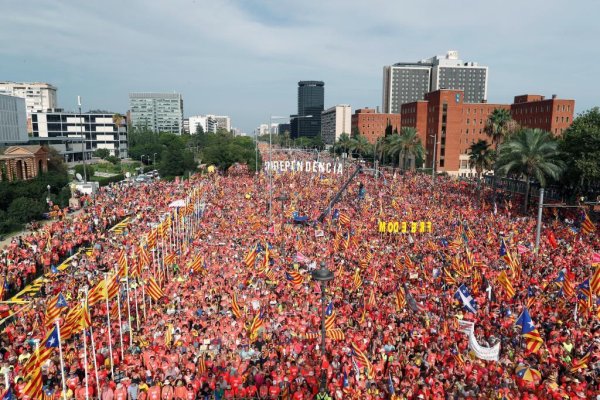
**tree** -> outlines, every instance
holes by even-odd
[[[600,183],[600,108],[596,107],[583,113],[574,119],[572,124],[564,133],[560,142],[560,148],[564,153],[564,159],[568,165],[564,175],[564,183],[568,186],[575,186],[581,191],[586,191],[590,189],[592,185]]]
[[[353,153],[355,153],[361,157],[367,156],[372,150],[372,146],[365,136],[359,134],[359,135],[351,139],[351,143],[350,148]]]
[[[480,179],[481,175],[484,170],[491,170],[493,166],[494,156],[494,152],[490,148],[490,146],[488,142],[482,139],[472,144],[469,149],[469,167],[475,169],[477,174],[477,178]]]
[[[406,166],[406,158],[407,156],[412,159],[415,159],[415,164],[417,160],[423,160],[425,152],[424,148],[419,137],[416,129],[411,127],[402,127],[401,130],[400,137],[402,138],[404,163],[403,168],[407,167]]]
[[[261,165],[260,154],[258,164],[256,158],[255,144],[251,138],[242,136],[238,137],[229,136],[227,137],[220,137],[209,145],[202,148],[202,161],[208,165],[215,165],[221,170],[226,172],[234,163],[247,164],[249,171],[255,171],[257,164],[259,169]]]
[[[110,152],[108,149],[98,148],[100,149],[96,149],[93,154],[94,154],[95,157],[98,157],[102,159],[105,159],[110,156]]]
[[[21,223],[25,223],[40,218],[43,213],[47,210],[47,205],[41,201],[33,198],[23,197],[18,197],[13,200],[8,209],[7,213],[12,220]]]
[[[115,113],[114,115],[113,113],[112,120],[115,125],[116,125],[117,129],[118,130],[125,118],[124,117],[124,116],[119,113]]]
[[[486,134],[491,139],[495,146],[496,152],[499,146],[503,141],[505,137],[508,133],[508,128],[511,126],[510,121],[512,120],[511,115],[509,110],[500,108],[495,108],[489,116],[484,127],[484,131]]]
[[[350,152],[352,141],[350,137],[347,133],[342,133],[335,144],[334,143],[335,150],[337,154],[346,153]]]
[[[539,182],[541,187],[546,187],[548,177],[555,180],[559,179],[565,167],[565,163],[560,158],[560,152],[558,149],[558,142],[552,137],[550,133],[537,129],[522,129],[516,133],[512,139],[504,143],[500,147],[500,151],[496,166],[498,171],[503,174],[512,174],[518,177],[524,177],[526,185],[523,207],[523,212],[527,212],[528,201],[531,183],[529,179],[534,178]]]
[[[196,126],[195,133],[197,135],[203,135],[205,133],[203,128],[201,124],[197,124]]]
[[[388,118],[386,129],[385,127],[385,131],[384,136],[387,137],[393,134],[393,128]]]

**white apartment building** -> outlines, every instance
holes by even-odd
[[[333,145],[338,140],[342,133],[351,134],[351,115],[352,113],[350,105],[344,104],[337,105],[326,110],[321,113],[321,132],[323,141],[325,145]]]
[[[218,122],[216,118],[212,115],[198,115],[196,116],[191,116],[188,118],[189,122],[189,130],[192,135],[196,133],[198,125],[200,126],[205,133],[216,133],[218,126]]]
[[[402,104],[423,100],[426,93],[442,89],[449,89],[464,90],[464,103],[479,103],[487,100],[488,67],[479,65],[474,62],[466,62],[460,59],[457,51],[450,50],[444,55],[440,55],[414,62],[400,62],[383,68],[383,113],[400,113]]]
[[[31,83],[21,82],[9,82],[5,81],[0,83],[0,94],[19,97],[25,99],[27,114],[37,111],[47,111],[53,109],[58,108],[57,97],[57,88],[47,83],[41,83],[35,82]]]

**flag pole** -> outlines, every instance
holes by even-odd
[[[125,257],[126,261],[125,277],[126,281],[126,296],[127,300],[128,322],[130,340],[130,343],[129,341],[130,347],[133,343],[133,335],[132,331],[133,329],[132,325],[131,310],[130,296],[129,281],[129,269],[128,264],[127,257]]]
[[[145,292],[145,284],[143,284],[141,285],[142,289],[142,296],[143,314],[144,320],[146,320],[146,309]]]
[[[113,355],[112,340],[110,316],[109,300],[108,287],[108,273],[105,273],[105,285],[106,295],[105,300],[106,304],[107,320],[109,344],[110,367],[111,369],[111,376],[114,376]]]
[[[136,322],[136,330],[139,331],[139,319],[138,302],[137,287],[138,285],[136,281],[136,285],[134,289],[134,302],[135,306]]]
[[[62,387],[62,396],[63,400],[67,400],[66,393],[67,392],[66,387],[66,383],[64,365],[63,354],[62,349],[61,338],[59,322],[57,319],[55,322],[55,326],[57,331],[58,341],[59,352],[60,364],[61,371]]]
[[[98,377],[98,371],[96,355],[96,350],[94,337],[93,330],[93,324],[91,324],[89,328],[90,330],[90,336],[91,340],[92,352],[94,367],[95,378],[97,389],[97,393],[100,394],[100,385]],[[90,316],[90,321],[91,319],[91,314]]]
[[[87,346],[86,333],[86,329],[84,326],[82,333],[82,337],[84,348],[84,365],[85,387],[86,391],[85,396],[85,400],[89,400],[89,384],[88,365]],[[85,301],[83,298],[81,301],[82,312],[85,313],[86,311],[86,306]],[[85,315],[83,318],[85,319]]]
[[[120,344],[121,356],[121,360],[125,359],[124,358],[123,336],[122,324],[121,309],[120,299],[121,295],[120,284],[120,279],[117,270],[117,274],[116,278],[118,282],[117,303],[118,308],[119,326]]]

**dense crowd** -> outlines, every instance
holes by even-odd
[[[49,274],[42,290],[31,296],[29,305],[10,305],[15,315],[4,321],[1,371],[6,379],[1,391],[8,390],[18,398],[25,398],[31,374],[21,373],[39,345],[53,330],[43,324],[49,297],[61,294],[72,306],[118,266],[122,250],[134,261],[139,247],[152,248],[147,239],[167,212],[177,219],[169,204],[200,188],[204,213],[193,212],[168,228],[151,252],[151,261],[139,275],[119,285],[119,308],[115,311],[115,298],[91,306],[91,327],[61,343],[68,398],[135,399],[311,399],[318,395],[322,373],[330,398],[383,399],[560,399],[593,398],[600,395],[600,346],[598,292],[582,303],[580,285],[592,278],[594,254],[600,253],[598,233],[574,233],[572,220],[579,220],[577,212],[545,214],[540,251],[534,252],[535,218],[519,214],[508,199],[494,209],[488,202],[490,193],[448,178],[439,178],[433,187],[429,176],[413,174],[358,174],[322,223],[316,220],[353,170],[346,164],[344,175],[294,171],[273,175],[271,189],[267,174],[193,177],[188,181],[112,186],[99,195],[75,219],[67,217],[5,249],[13,277],[55,252],[54,263],[83,241],[94,244],[93,251],[77,253],[67,271]],[[324,357],[320,348],[321,290],[309,274],[323,262],[335,275],[325,291],[328,335]],[[59,399],[63,388],[58,350],[40,366],[45,397]],[[481,360],[462,331],[460,321],[473,321],[476,341],[486,349],[501,344],[498,361]],[[517,320],[526,306],[543,342],[538,351],[530,351]],[[157,302],[137,290],[152,275],[165,293]],[[408,222],[408,233],[379,232],[379,221]],[[104,229],[128,214],[131,218],[126,230],[118,234]],[[461,284],[469,290],[475,310],[470,310],[456,293]],[[308,159],[314,155],[276,153],[274,159]],[[432,232],[421,232],[420,222],[431,223]],[[510,281],[514,297],[502,282],[501,274]],[[49,231],[53,247],[46,244]],[[411,234],[411,222],[418,223]]]

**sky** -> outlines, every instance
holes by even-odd
[[[492,103],[510,103],[515,95],[529,93],[575,99],[577,113],[600,104],[600,47],[599,0],[558,1],[552,0],[459,1],[307,0],[298,1],[272,0],[0,0],[0,81],[43,81],[57,86],[59,107],[69,110],[75,109],[78,95],[82,96],[83,108],[127,112],[129,92],[178,92],[183,95],[185,116],[204,114],[230,115],[234,126],[250,134],[260,123],[268,123],[270,117],[294,114],[297,108],[297,82],[301,80],[321,80],[325,82],[325,107],[349,103],[353,109],[382,106],[382,66],[402,61],[415,61],[457,49],[461,59],[489,66],[488,101]]]

